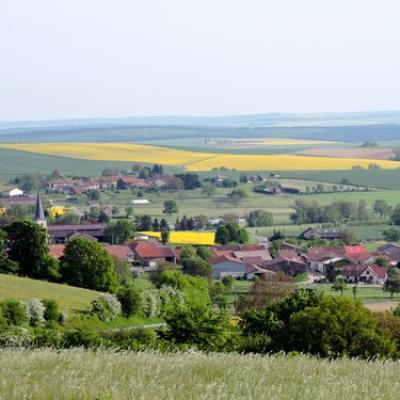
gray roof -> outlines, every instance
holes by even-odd
[[[36,200],[35,214],[34,219],[37,220],[45,220],[45,217],[42,203],[41,199],[39,195],[37,195]]]

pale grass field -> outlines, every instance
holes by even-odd
[[[0,400],[129,400],[294,400],[398,400],[400,387],[399,362],[348,360],[329,361],[303,356],[246,356],[235,354],[211,354],[189,353],[179,354],[94,352],[79,350],[58,351],[46,350],[0,350]]]
[[[322,170],[349,170],[355,165],[359,165],[366,169],[371,162],[387,169],[394,169],[399,167],[398,162],[385,160],[372,160],[353,158],[313,157],[283,154],[271,155],[224,154],[195,152],[164,147],[139,144],[109,143],[81,143],[77,144],[65,143],[45,143],[33,144],[26,143],[22,144],[1,144],[0,147],[35,153],[76,158],[80,159],[125,161],[149,163],[157,163],[182,167],[190,171],[207,171],[221,167],[233,168],[244,171],[257,171]]]

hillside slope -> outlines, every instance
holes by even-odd
[[[8,299],[13,299],[21,301],[25,301],[32,298],[45,299],[55,299],[59,304],[61,310],[70,313],[87,309],[93,299],[98,297],[100,293],[95,291],[59,284],[8,275],[0,274],[0,301]]]

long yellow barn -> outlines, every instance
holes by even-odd
[[[84,159],[126,161],[148,163],[159,163],[165,165],[171,165],[183,167],[190,171],[207,171],[217,167],[224,167],[246,171],[259,170],[283,171],[288,170],[347,170],[356,165],[367,168],[370,163],[374,163],[385,169],[398,169],[400,165],[397,161],[360,159],[354,158],[313,157],[281,154],[273,155],[257,155],[223,154],[189,151],[157,146],[138,144],[112,143],[41,143],[39,144],[1,144],[0,147],[42,154]]]

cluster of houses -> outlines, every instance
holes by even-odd
[[[268,249],[268,244],[245,244],[217,246],[209,246],[212,256],[209,262],[212,269],[213,278],[220,279],[229,275],[237,279],[253,279],[257,276],[272,277],[278,272],[282,272],[290,276],[306,273],[322,278],[328,273],[328,269],[333,265],[340,275],[349,283],[383,284],[387,278],[388,268],[376,265],[377,259],[385,259],[388,266],[396,266],[400,261],[400,246],[393,244],[386,244],[374,252],[370,252],[362,245],[328,247],[312,247],[304,250],[289,243],[284,243],[276,255],[272,257]],[[114,245],[102,243],[107,252],[118,260],[128,262],[135,271],[155,271],[160,263],[165,262],[179,264],[182,248],[174,248],[164,245],[153,239],[147,240],[140,239],[121,245]],[[62,257],[65,247],[65,243],[50,244],[50,254],[57,258]],[[90,231],[81,231],[70,234],[69,241],[79,236],[94,240],[98,240]],[[92,226],[94,230],[99,227]]]

